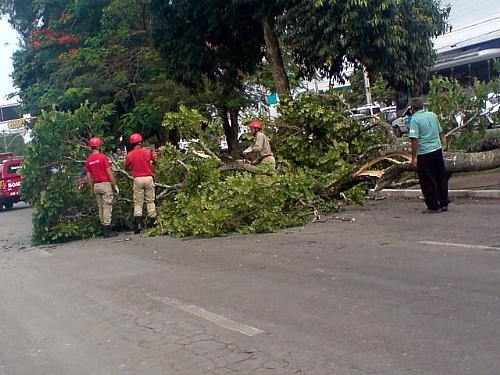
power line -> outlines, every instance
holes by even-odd
[[[492,18],[486,19],[476,23],[463,26],[453,30],[451,31],[458,31],[470,28],[484,24],[498,19],[499,21],[500,19],[500,15],[499,15]]]

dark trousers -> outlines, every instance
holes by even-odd
[[[417,156],[417,168],[420,185],[427,207],[431,210],[436,210],[443,207],[447,207],[448,203],[448,183],[449,175],[446,170],[443,155],[442,149],[440,149],[427,154]]]

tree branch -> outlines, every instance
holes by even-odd
[[[269,172],[261,169],[249,164],[245,164],[238,162],[235,163],[225,164],[219,167],[219,171],[224,173],[225,172],[236,171],[247,172],[256,175],[263,175],[272,176],[272,172]]]
[[[204,152],[209,155],[220,163],[222,163],[221,159],[207,147],[204,143],[199,140],[195,139],[194,138],[191,142],[196,144],[201,147]]]
[[[77,163],[81,164],[85,164],[87,162],[84,160],[80,160],[72,157],[66,156],[64,156],[63,159],[69,160],[74,162]]]

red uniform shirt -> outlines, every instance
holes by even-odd
[[[150,149],[140,147],[142,148],[137,148],[128,153],[125,163],[125,168],[130,168],[134,178],[136,177],[155,176],[151,161],[152,162],[156,162],[156,158]]]
[[[89,172],[92,176],[93,182],[96,183],[106,182],[110,182],[110,179],[106,169],[110,167],[110,163],[108,157],[100,153],[93,153],[86,159],[86,172]]]

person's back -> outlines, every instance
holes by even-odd
[[[86,169],[91,175],[94,183],[110,182],[110,178],[107,173],[107,170],[110,166],[109,160],[106,155],[99,152],[95,152],[88,157],[86,161]]]
[[[415,97],[410,100],[412,115],[410,126],[409,137],[411,141],[412,157],[411,164],[417,169],[421,190],[424,197],[427,208],[423,213],[437,213],[447,211],[448,202],[448,177],[445,164],[442,147],[441,138],[444,139],[437,115],[432,112],[423,110],[423,100],[419,97]]]
[[[422,155],[435,151],[443,147],[440,140],[440,134],[442,131],[437,115],[429,111],[420,110],[413,114],[411,118],[409,136],[411,138],[417,138],[419,141],[418,155]]]
[[[126,168],[130,167],[133,177],[137,177],[154,176],[154,171],[151,163],[155,160],[151,150],[143,147],[133,148],[135,149],[128,153],[125,164]]]
[[[139,133],[135,133],[130,136],[129,142],[134,149],[128,153],[125,163],[125,168],[131,170],[133,178],[134,228],[134,233],[140,233],[142,226],[142,218],[144,201],[146,202],[149,226],[153,226],[156,216],[154,180],[154,173],[153,166],[157,161],[155,156],[150,149],[142,147],[143,136]]]

